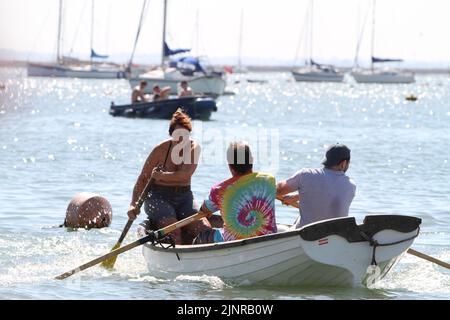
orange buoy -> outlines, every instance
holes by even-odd
[[[83,192],[75,195],[75,196],[70,202],[67,208],[65,221],[63,226],[71,228],[83,228],[87,229],[108,227],[112,220],[112,209],[110,203],[105,198],[93,193]]]

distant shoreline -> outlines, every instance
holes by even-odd
[[[289,66],[267,66],[253,65],[244,66],[249,72],[289,72],[295,67]],[[404,68],[400,70],[406,71],[413,72],[417,74],[450,74],[450,68]],[[27,61],[11,60],[0,60],[0,67],[27,67]],[[353,69],[350,67],[337,67],[341,70],[345,72],[349,72]],[[151,68],[153,65],[140,65],[140,68]],[[214,67],[218,69],[226,66],[224,65],[215,65]]]

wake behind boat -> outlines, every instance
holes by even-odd
[[[354,217],[332,219],[310,224],[300,229],[240,240],[219,243],[199,245],[183,245],[172,247],[162,244],[148,243],[143,246],[143,253],[151,275],[164,278],[172,278],[182,275],[207,275],[219,277],[223,280],[240,285],[296,286],[343,286],[370,285],[383,278],[392,268],[401,256],[412,244],[419,231],[421,219],[409,216],[393,215],[367,215],[362,225],[357,225]],[[374,273],[367,272],[374,269]]]
[[[124,105],[116,105],[112,101],[109,113],[114,116],[122,116],[136,118],[170,119],[174,113],[178,108],[182,108],[192,119],[208,120],[213,112],[217,112],[217,107],[214,99],[206,97],[190,96],[192,97],[185,97],[174,99],[170,99],[147,102],[141,102]]]

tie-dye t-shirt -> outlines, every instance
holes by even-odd
[[[276,190],[275,179],[272,175],[261,173],[253,173],[242,176],[233,177],[218,184],[213,187],[210,192],[209,199],[205,201],[206,207],[212,212],[220,211],[224,222],[223,235],[224,240],[228,241],[258,236],[277,232],[275,216],[275,204]]]

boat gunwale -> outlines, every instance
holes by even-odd
[[[361,234],[360,238],[356,238],[346,237],[341,234],[335,232],[331,232],[327,235],[323,236],[320,232],[313,238],[307,232],[311,229],[332,224],[337,221],[348,225],[355,228],[351,231],[357,231],[360,233],[370,233],[365,223],[368,218],[372,220],[377,219],[386,219],[394,217],[400,219],[409,220],[409,225],[394,228],[390,225],[382,229],[375,229],[374,233],[368,236],[372,236],[376,233],[385,230],[391,230],[402,233],[409,233],[414,231],[420,229],[421,219],[415,217],[403,215],[367,215],[362,224],[358,225],[356,223],[355,217],[345,217],[325,220],[310,224],[298,229],[265,235],[238,240],[215,243],[196,245],[186,245],[171,247],[165,247],[161,244],[145,243],[144,246],[154,251],[159,251],[171,253],[201,252],[226,249],[244,246],[246,245],[298,236],[305,241],[317,241],[318,239],[333,235],[341,236],[351,243],[364,242],[370,242],[365,238]]]
[[[166,99],[153,101],[149,101],[137,102],[131,104],[127,104],[119,105],[113,104],[112,103],[111,108],[116,109],[120,109],[118,110],[129,108],[146,108],[154,106],[164,105],[168,103],[176,103],[174,104],[183,103],[192,103],[196,102],[200,99],[210,99],[214,101],[216,101],[215,100],[207,96],[186,96],[188,97],[172,98]]]

